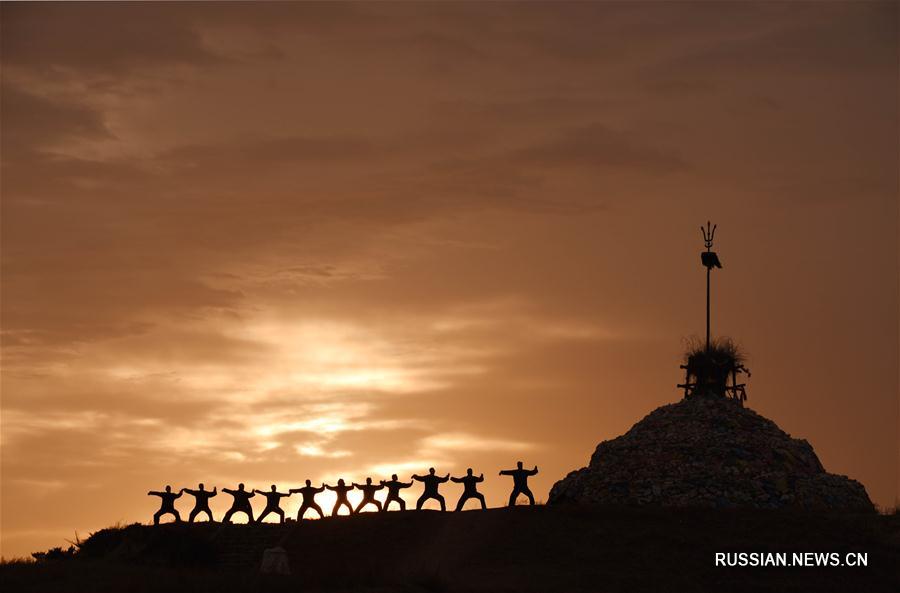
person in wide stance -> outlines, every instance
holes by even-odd
[[[320,506],[314,500],[315,496],[325,490],[325,484],[318,488],[311,486],[311,480],[307,479],[304,487],[297,489],[290,489],[288,493],[300,493],[302,496],[302,503],[298,512],[297,521],[301,521],[305,512],[309,509],[316,511],[321,519],[325,517]]]
[[[353,483],[353,486],[363,492],[363,498],[355,510],[355,513],[359,513],[362,508],[369,504],[375,505],[380,513],[382,510],[381,502],[375,499],[375,492],[376,492],[384,488],[383,484],[375,486],[372,482],[372,478],[368,477],[364,485]]]
[[[244,489],[244,484],[240,483],[237,490],[223,488],[223,492],[230,494],[233,498],[232,507],[228,510],[223,519],[223,523],[230,523],[234,513],[239,512],[245,513],[248,517],[250,523],[254,522],[252,506],[249,499],[256,495],[252,492],[249,492]]]
[[[438,501],[441,507],[441,512],[446,510],[445,500],[443,496],[439,494],[438,489],[440,484],[449,481],[449,473],[443,477],[435,475],[435,470],[433,467],[429,469],[429,473],[424,476],[416,475],[412,475],[411,478],[424,483],[424,489],[422,494],[417,501],[416,509],[420,510],[425,502],[430,499],[434,499]]]
[[[353,515],[353,509],[347,497],[347,493],[353,489],[353,486],[346,486],[344,479],[339,479],[337,485],[332,487],[326,484],[325,488],[336,493],[336,501],[331,516],[337,516],[340,506],[346,506],[350,515]]]
[[[388,507],[391,502],[396,502],[400,505],[400,510],[404,511],[406,507],[406,503],[400,496],[400,490],[411,487],[413,482],[406,483],[398,481],[398,477],[397,474],[393,474],[390,481],[380,481],[381,485],[387,488],[387,495],[384,504],[384,510],[387,511]]]
[[[183,489],[176,494],[172,492],[170,485],[166,485],[164,492],[152,491],[148,491],[148,496],[157,496],[161,498],[161,505],[159,510],[153,515],[154,525],[158,525],[161,517],[167,514],[174,515],[176,522],[181,522],[180,515],[174,505],[176,499],[181,497],[183,493]]]
[[[266,506],[263,512],[256,521],[260,524],[269,513],[275,513],[279,518],[279,523],[284,523],[285,513],[280,507],[280,499],[291,495],[289,494],[277,492],[275,484],[273,484],[270,491],[267,492],[256,489],[253,490],[253,494],[258,493],[265,497],[267,501]]]
[[[456,483],[462,483],[464,486],[464,491],[459,500],[455,510],[458,512],[462,510],[467,500],[474,498],[480,501],[482,510],[486,510],[486,503],[483,495],[477,491],[477,484],[484,481],[483,473],[477,477],[473,475],[473,470],[468,467],[466,475],[459,478],[453,477],[450,480]]]
[[[519,494],[524,494],[528,498],[531,506],[535,504],[534,497],[528,486],[527,482],[529,477],[538,474],[538,469],[536,465],[533,470],[527,470],[523,469],[523,462],[518,460],[516,469],[512,470],[501,470],[498,475],[508,475],[513,477],[514,483],[514,487],[509,499],[508,507],[515,506],[516,500]]]
[[[209,506],[209,499],[217,495],[217,489],[215,486],[212,492],[204,489],[204,484],[200,483],[197,490],[184,488],[183,491],[191,495],[195,498],[195,505],[189,515],[189,522],[193,523],[196,517],[201,513],[206,513],[210,522],[215,521]]]

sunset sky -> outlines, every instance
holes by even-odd
[[[657,406],[678,401],[684,340],[705,332],[701,226],[708,218],[719,225],[715,246],[725,267],[713,277],[713,333],[733,336],[749,353],[749,406],[813,445],[827,470],[859,479],[877,504],[894,505],[898,483],[898,6],[895,2],[637,3],[121,4],[2,4],[2,555],[22,556],[117,522],[149,521],[159,502],[145,493],[168,484],[267,487],[421,472],[484,472],[488,505],[504,505],[512,481],[496,473],[520,460],[541,467],[532,488],[543,501],[555,480],[586,464],[597,443],[621,434]],[[443,493],[453,505],[462,489],[450,484]],[[223,513],[231,497],[219,495],[212,508]]]

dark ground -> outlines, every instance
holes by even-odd
[[[443,514],[431,511],[378,514],[305,522],[301,525],[222,526],[218,524],[135,526],[104,530],[85,541],[74,558],[34,563],[8,563],[0,566],[0,586],[5,591],[102,592],[211,591],[379,591],[524,591],[546,593],[558,591],[686,591],[864,592],[900,592],[900,515],[796,513],[791,511],[556,507],[539,506]],[[868,567],[805,567],[727,568],[714,566],[714,552],[867,552]],[[259,575],[257,568],[261,550],[281,540],[291,559],[292,576]]]

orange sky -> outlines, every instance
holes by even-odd
[[[807,3],[463,4],[178,4],[2,4],[2,555],[21,556],[119,521],[148,521],[158,502],[144,494],[163,485],[280,486],[426,470],[485,472],[488,505],[501,505],[512,484],[495,474],[519,459],[541,466],[533,488],[544,501],[553,482],[586,463],[598,441],[618,436],[655,407],[679,399],[681,340],[704,331],[704,286],[699,225],[710,218],[719,224],[716,244],[725,268],[714,275],[713,330],[736,337],[750,355],[750,406],[814,446],[827,469],[862,480],[875,502],[892,505],[897,495],[898,298],[897,9],[896,3]],[[453,504],[461,489],[453,485],[445,493]]]

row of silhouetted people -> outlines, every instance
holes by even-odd
[[[274,484],[269,491],[247,490],[242,482],[236,490],[225,488],[221,490],[233,497],[232,505],[223,518],[223,522],[229,523],[234,513],[245,513],[253,523],[253,510],[250,500],[258,493],[266,499],[266,506],[256,521],[260,522],[272,512],[284,523],[285,512],[280,508],[280,499],[296,493],[302,494],[302,501],[297,517],[298,522],[308,510],[316,512],[320,518],[325,518],[322,509],[315,501],[316,495],[328,490],[336,493],[336,501],[330,516],[336,516],[341,507],[345,506],[351,515],[359,512],[368,505],[373,505],[380,511],[386,511],[392,502],[396,502],[402,511],[406,509],[406,504],[400,495],[400,490],[411,487],[414,481],[401,482],[395,473],[389,481],[381,480],[376,486],[370,477],[362,484],[352,483],[348,486],[342,478],[333,486],[322,483],[321,487],[314,487],[308,479],[303,488],[289,489],[287,493],[278,492]],[[412,475],[411,480],[422,482],[424,486],[423,491],[416,504],[416,509],[420,510],[426,501],[433,499],[439,503],[442,511],[446,510],[445,498],[438,492],[440,484],[450,481],[463,484],[464,489],[455,509],[459,512],[470,498],[480,501],[482,509],[486,508],[484,496],[477,490],[477,484],[485,480],[483,474],[476,477],[470,467],[462,477],[438,476],[432,467],[426,475]],[[218,494],[217,487],[207,491],[201,482],[196,490],[183,488],[176,493],[168,485],[163,492],[151,491],[147,494],[162,498],[160,508],[154,515],[154,525],[158,524],[161,517],[171,513],[178,522],[181,518],[174,502],[186,492],[195,498],[195,503],[188,520],[193,523],[198,515],[205,514],[210,521],[214,521],[208,500]],[[528,486],[528,478],[538,473],[537,465],[532,470],[524,469],[521,460],[516,469],[499,471],[499,475],[513,476],[514,487],[509,499],[509,506],[513,506],[519,495],[525,495],[533,506],[534,497]],[[354,489],[362,491],[363,497],[354,510],[347,496]],[[375,492],[387,489],[387,495],[383,503],[375,498]]]

